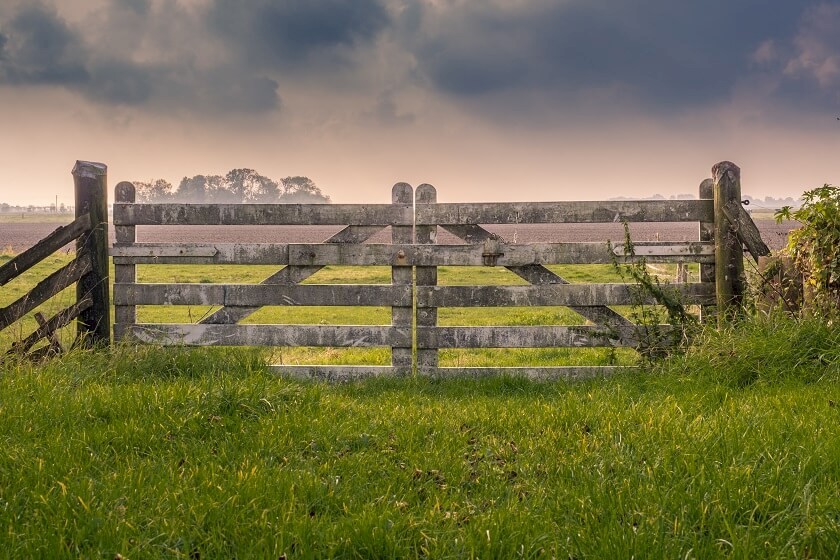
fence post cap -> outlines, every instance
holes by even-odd
[[[77,177],[96,178],[107,174],[107,165],[97,162],[77,160],[72,171],[72,175]]]
[[[740,177],[740,168],[732,162],[728,161],[723,161],[716,164],[712,167],[712,173],[715,183],[718,183],[722,177],[730,172],[732,172],[735,177]]]

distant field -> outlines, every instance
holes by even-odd
[[[187,242],[296,243],[314,243],[323,241],[341,228],[328,226],[173,226],[159,227],[137,226],[137,240],[141,242],[166,242],[183,241]],[[617,243],[623,242],[623,225],[611,224],[550,224],[519,226],[508,225],[488,226],[489,230],[499,234],[509,242],[590,242],[611,240]],[[60,225],[71,220],[34,222],[4,217],[0,219],[0,252],[13,253],[22,251],[33,245]],[[634,241],[660,240],[665,241],[688,241],[698,239],[698,225],[690,223],[635,223],[630,226]],[[796,225],[794,221],[777,225],[768,213],[754,215],[763,238],[772,249],[779,249],[785,244],[789,230]],[[442,230],[438,236],[438,243],[459,243],[457,239]],[[387,243],[390,239],[390,233],[387,229],[370,239],[376,243]],[[110,232],[113,243],[114,231],[112,227]]]
[[[38,213],[2,212],[0,215],[0,224],[13,223],[38,223],[63,224],[71,222],[74,218],[73,213]]]

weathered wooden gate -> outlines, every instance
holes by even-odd
[[[573,378],[609,374],[615,367],[439,367],[438,350],[446,348],[523,348],[637,346],[639,327],[610,307],[640,303],[640,295],[632,284],[572,284],[545,266],[564,264],[604,264],[632,262],[641,257],[652,263],[677,262],[714,263],[714,242],[708,241],[684,242],[647,242],[634,244],[636,258],[626,254],[623,244],[591,243],[510,243],[482,226],[496,224],[549,224],[639,222],[713,222],[713,200],[521,203],[437,203],[435,187],[422,184],[416,192],[415,216],[417,243],[431,245],[428,252],[432,257],[417,268],[417,369],[420,374],[446,376],[483,376],[501,374],[516,374],[536,378]],[[536,326],[438,326],[438,307],[567,306],[588,320],[586,325]],[[461,266],[503,266],[530,284],[501,286],[437,286],[438,265]],[[673,285],[687,304],[709,305],[715,302],[714,278],[705,281]],[[467,245],[435,245],[438,226],[463,240]],[[656,303],[648,295],[645,303]]]
[[[117,185],[114,212],[116,243],[112,250],[115,267],[115,339],[167,345],[282,346],[327,347],[391,347],[391,366],[282,366],[283,373],[327,379],[343,379],[383,375],[410,375],[413,367],[412,335],[413,307],[412,267],[399,247],[410,247],[413,235],[413,194],[411,186],[401,183],[394,186],[390,204],[135,204],[133,184],[124,182]],[[253,244],[135,243],[137,225],[246,225],[251,226],[280,225],[339,225],[346,226],[324,243],[308,244],[267,243]],[[285,266],[259,284],[138,284],[135,267],[139,264],[265,264]],[[391,325],[287,325],[238,323],[262,307],[290,305],[317,306],[367,306],[392,307]],[[300,284],[327,265],[356,266],[383,265],[392,267],[391,285],[364,285]],[[138,324],[135,307],[139,305],[189,305],[222,306],[197,324]],[[392,233],[392,244],[367,244],[363,242],[390,225]]]
[[[391,204],[136,204],[131,182],[117,185],[114,218],[117,242],[112,251],[115,267],[115,339],[158,344],[181,345],[360,347],[375,346],[391,348],[391,366],[276,366],[284,374],[328,379],[343,379],[385,375],[477,376],[515,374],[538,378],[573,378],[609,374],[615,367],[439,367],[439,350],[453,348],[633,347],[639,345],[638,327],[612,307],[639,303],[638,290],[627,284],[572,284],[548,267],[553,265],[628,262],[640,257],[651,263],[700,263],[700,282],[673,285],[687,304],[725,308],[739,306],[743,271],[742,244],[758,236],[754,224],[740,209],[738,168],[725,162],[714,168],[715,180],[702,183],[698,200],[512,203],[437,203],[435,187],[423,185],[414,190],[404,182],[393,187]],[[614,223],[618,222],[692,222],[698,224],[696,242],[635,242],[635,255],[625,255],[623,246],[606,243],[515,243],[487,230],[485,225],[516,224]],[[136,243],[135,227],[139,225],[249,225],[344,225],[342,230],[323,243]],[[587,320],[583,325],[503,326],[443,326],[438,323],[439,307],[567,306]],[[137,282],[137,264],[265,264],[285,266],[258,284],[146,284]],[[390,306],[391,325],[294,325],[238,323],[263,306]],[[456,286],[437,285],[439,266],[501,266],[527,281],[530,285]],[[326,266],[391,266],[391,285],[300,284]],[[220,309],[196,324],[138,323],[136,309],[140,305],[220,305]],[[436,243],[439,227],[461,239],[464,243],[447,245]],[[390,225],[391,243],[365,242]]]

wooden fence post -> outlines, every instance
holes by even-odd
[[[715,223],[714,228],[715,254],[715,273],[717,308],[719,325],[738,316],[742,309],[745,287],[743,249],[736,231],[738,224],[733,224],[727,216],[726,206],[733,202],[739,205],[741,197],[740,168],[732,162],[725,161],[717,164],[713,167]]]
[[[81,343],[87,347],[110,344],[110,303],[109,280],[107,190],[107,166],[101,163],[81,161],[77,161],[72,171],[75,189],[75,213],[77,217],[90,213],[91,232],[77,240],[77,255],[87,251],[90,257],[92,270],[81,277],[77,284],[77,302],[88,296],[93,304],[79,315],[77,323],[77,330]]]
[[[698,198],[701,200],[714,200],[714,179],[708,178],[701,182],[699,189],[699,194]],[[703,283],[715,283],[715,264],[699,264],[699,280]],[[712,242],[714,239],[714,222],[699,222],[699,241],[704,242]],[[700,306],[700,320],[703,322],[709,322],[713,316],[713,306]]]
[[[392,366],[396,375],[406,377],[412,375],[413,357],[413,352],[410,341],[408,347],[392,346]],[[405,328],[410,332],[412,327],[413,319],[413,305],[392,307],[392,326]],[[413,281],[413,270],[411,266],[401,265],[403,266],[392,266],[392,286],[411,286]],[[392,193],[392,204],[412,204],[414,196],[412,187],[406,183],[398,183],[393,186]],[[392,244],[413,244],[413,225],[404,225],[402,226],[392,226]]]
[[[114,338],[117,343],[125,330],[124,325],[132,325],[136,323],[136,305],[120,305],[118,300],[115,304],[115,319]],[[136,264],[115,264],[115,283],[126,284],[136,284]],[[115,203],[136,203],[136,189],[132,182],[119,182],[115,189]],[[117,245],[133,245],[136,240],[136,226],[130,225],[115,225],[115,240]]]
[[[437,348],[431,348],[424,336],[420,330],[424,327],[437,327],[437,307],[418,305],[416,322],[417,330],[417,368],[418,374],[435,375],[439,364],[439,352]],[[417,287],[437,285],[437,266],[417,266],[415,270],[416,282]],[[415,239],[417,244],[436,244],[437,225],[432,225],[415,227]],[[435,186],[427,184],[422,184],[415,190],[415,204],[428,204],[437,202]]]

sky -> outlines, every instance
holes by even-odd
[[[393,183],[434,184],[440,201],[594,200],[617,196],[694,194],[715,163],[727,159],[741,166],[744,194],[798,197],[803,191],[840,179],[840,2],[801,0],[708,0],[701,2],[667,0],[0,0],[0,202],[27,204],[73,203],[71,168],[77,159],[107,163],[109,181],[166,179],[177,185],[182,177],[247,167],[273,178],[305,174],[336,202],[388,202]]]

